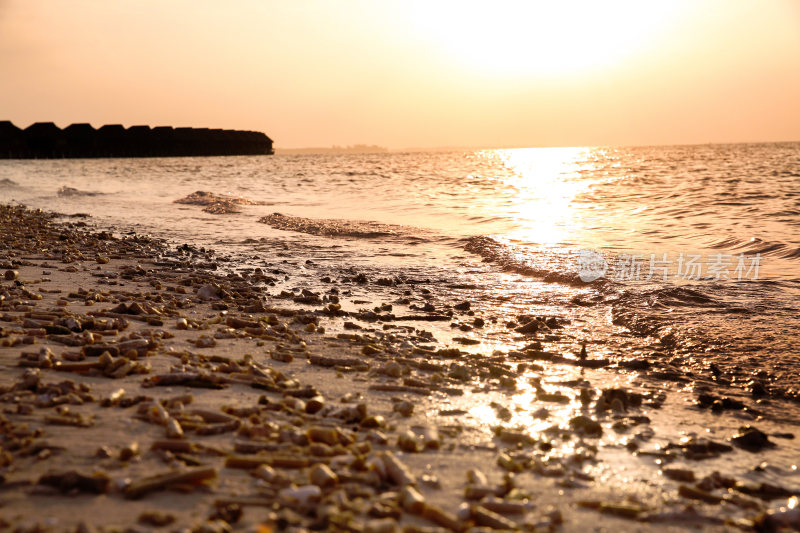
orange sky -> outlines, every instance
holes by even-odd
[[[35,121],[54,121],[62,127],[74,122],[220,127],[265,131],[279,148],[377,143],[392,148],[449,146],[508,147],[800,140],[800,0],[722,0],[511,2],[266,1],[262,0],[0,0],[0,117],[23,127]]]

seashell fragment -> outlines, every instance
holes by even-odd
[[[141,497],[150,492],[157,491],[172,485],[196,484],[216,477],[218,473],[217,469],[212,467],[199,467],[181,471],[176,471],[168,472],[144,478],[130,483],[123,490],[124,497],[133,499]]]
[[[477,525],[488,527],[492,529],[509,530],[519,529],[516,523],[495,512],[489,510],[481,505],[474,505],[470,507],[470,515]]]
[[[385,465],[387,476],[394,484],[402,486],[415,484],[416,480],[414,476],[409,470],[406,465],[402,462],[390,451],[386,451],[379,456]]]
[[[425,500],[421,493],[412,486],[406,485],[401,491],[399,496],[401,505],[403,509],[412,514],[420,514],[423,512],[425,505]]]

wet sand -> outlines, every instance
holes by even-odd
[[[555,317],[532,317],[518,328],[531,339],[530,349],[487,355],[470,354],[455,344],[422,348],[402,339],[419,335],[419,328],[396,326],[442,322],[476,323],[467,301],[451,301],[452,316],[420,309],[407,321],[388,316],[376,295],[374,313],[347,312],[339,302],[338,292],[351,285],[368,298],[372,286],[384,292],[392,280],[335,279],[329,291],[270,296],[267,287],[280,274],[264,271],[230,273],[213,251],[89,228],[83,218],[66,218],[4,205],[0,210],[3,244],[0,250],[0,359],[3,438],[0,521],[19,531],[193,530],[198,531],[455,531],[497,529],[536,531],[684,531],[771,530],[781,523],[798,524],[797,510],[779,508],[794,505],[800,482],[793,404],[777,404],[739,388],[727,388],[710,378],[655,371],[635,360],[612,366],[607,361],[537,348],[535,344],[563,326]]]

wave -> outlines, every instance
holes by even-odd
[[[58,196],[68,197],[87,196],[97,196],[102,194],[102,193],[91,191],[85,191],[81,190],[71,187],[65,186],[61,186],[57,192]]]
[[[205,206],[203,211],[214,214],[225,214],[240,213],[238,206],[245,205],[259,205],[258,202],[252,201],[242,197],[234,197],[226,195],[222,195],[204,191],[197,191],[185,197],[174,201],[174,203]]]
[[[735,237],[726,237],[715,241],[708,244],[709,247],[715,249],[727,249],[732,250],[749,255],[759,254],[763,256],[770,256],[785,259],[796,259],[800,258],[800,247],[782,242],[772,241],[767,241],[757,238],[747,239],[743,239]]]
[[[600,286],[608,282],[604,278],[588,280],[578,271],[578,251],[572,250],[547,250],[547,253],[539,253],[528,246],[516,246],[502,242],[490,236],[474,236],[466,239],[463,248],[467,251],[482,257],[484,262],[490,262],[496,264],[504,271],[542,279],[546,282],[560,283],[573,286],[585,286],[591,284]]]
[[[731,336],[730,321],[758,315],[758,310],[753,304],[773,292],[769,286],[759,281],[751,284],[719,283],[707,280],[691,285],[678,285],[663,282],[659,279],[626,282],[609,277],[587,280],[581,262],[586,251],[571,249],[532,249],[531,245],[504,242],[490,236],[475,236],[462,241],[464,249],[500,267],[502,270],[582,289],[586,288],[594,290],[576,292],[569,302],[582,307],[604,305],[609,307],[613,324],[625,328],[633,335],[657,339],[664,348],[703,349],[708,346],[719,346],[725,343],[724,339]],[[614,256],[587,252],[610,264]]]
[[[290,231],[328,237],[341,238],[370,239],[403,238],[413,241],[421,241],[426,240],[418,235],[419,230],[398,225],[387,224],[371,221],[364,221],[341,219],[317,219],[286,215],[281,213],[274,213],[258,219],[261,222],[279,230]]]

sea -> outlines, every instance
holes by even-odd
[[[800,143],[629,147],[584,147],[466,150],[348,154],[120,159],[0,160],[0,201],[61,213],[64,220],[112,229],[120,235],[143,234],[166,239],[175,248],[189,243],[193,250],[214,251],[219,268],[244,277],[258,268],[271,276],[263,292],[287,300],[302,290],[339,296],[343,310],[408,315],[427,311],[452,312],[454,304],[470,302],[470,315],[454,313],[452,320],[439,323],[408,323],[412,343],[462,344],[464,349],[486,354],[527,348],[535,340],[546,350],[574,356],[585,344],[589,357],[619,362],[645,359],[684,375],[714,377],[736,386],[758,380],[777,396],[800,398],[800,349],[796,343],[800,315]],[[206,212],[201,205],[175,202],[198,191],[248,200],[229,214]],[[565,327],[532,340],[514,329],[531,316],[554,317]],[[390,326],[364,325],[379,336],[391,334]],[[331,332],[343,327],[342,322],[329,324]],[[362,273],[361,283],[349,283]]]

